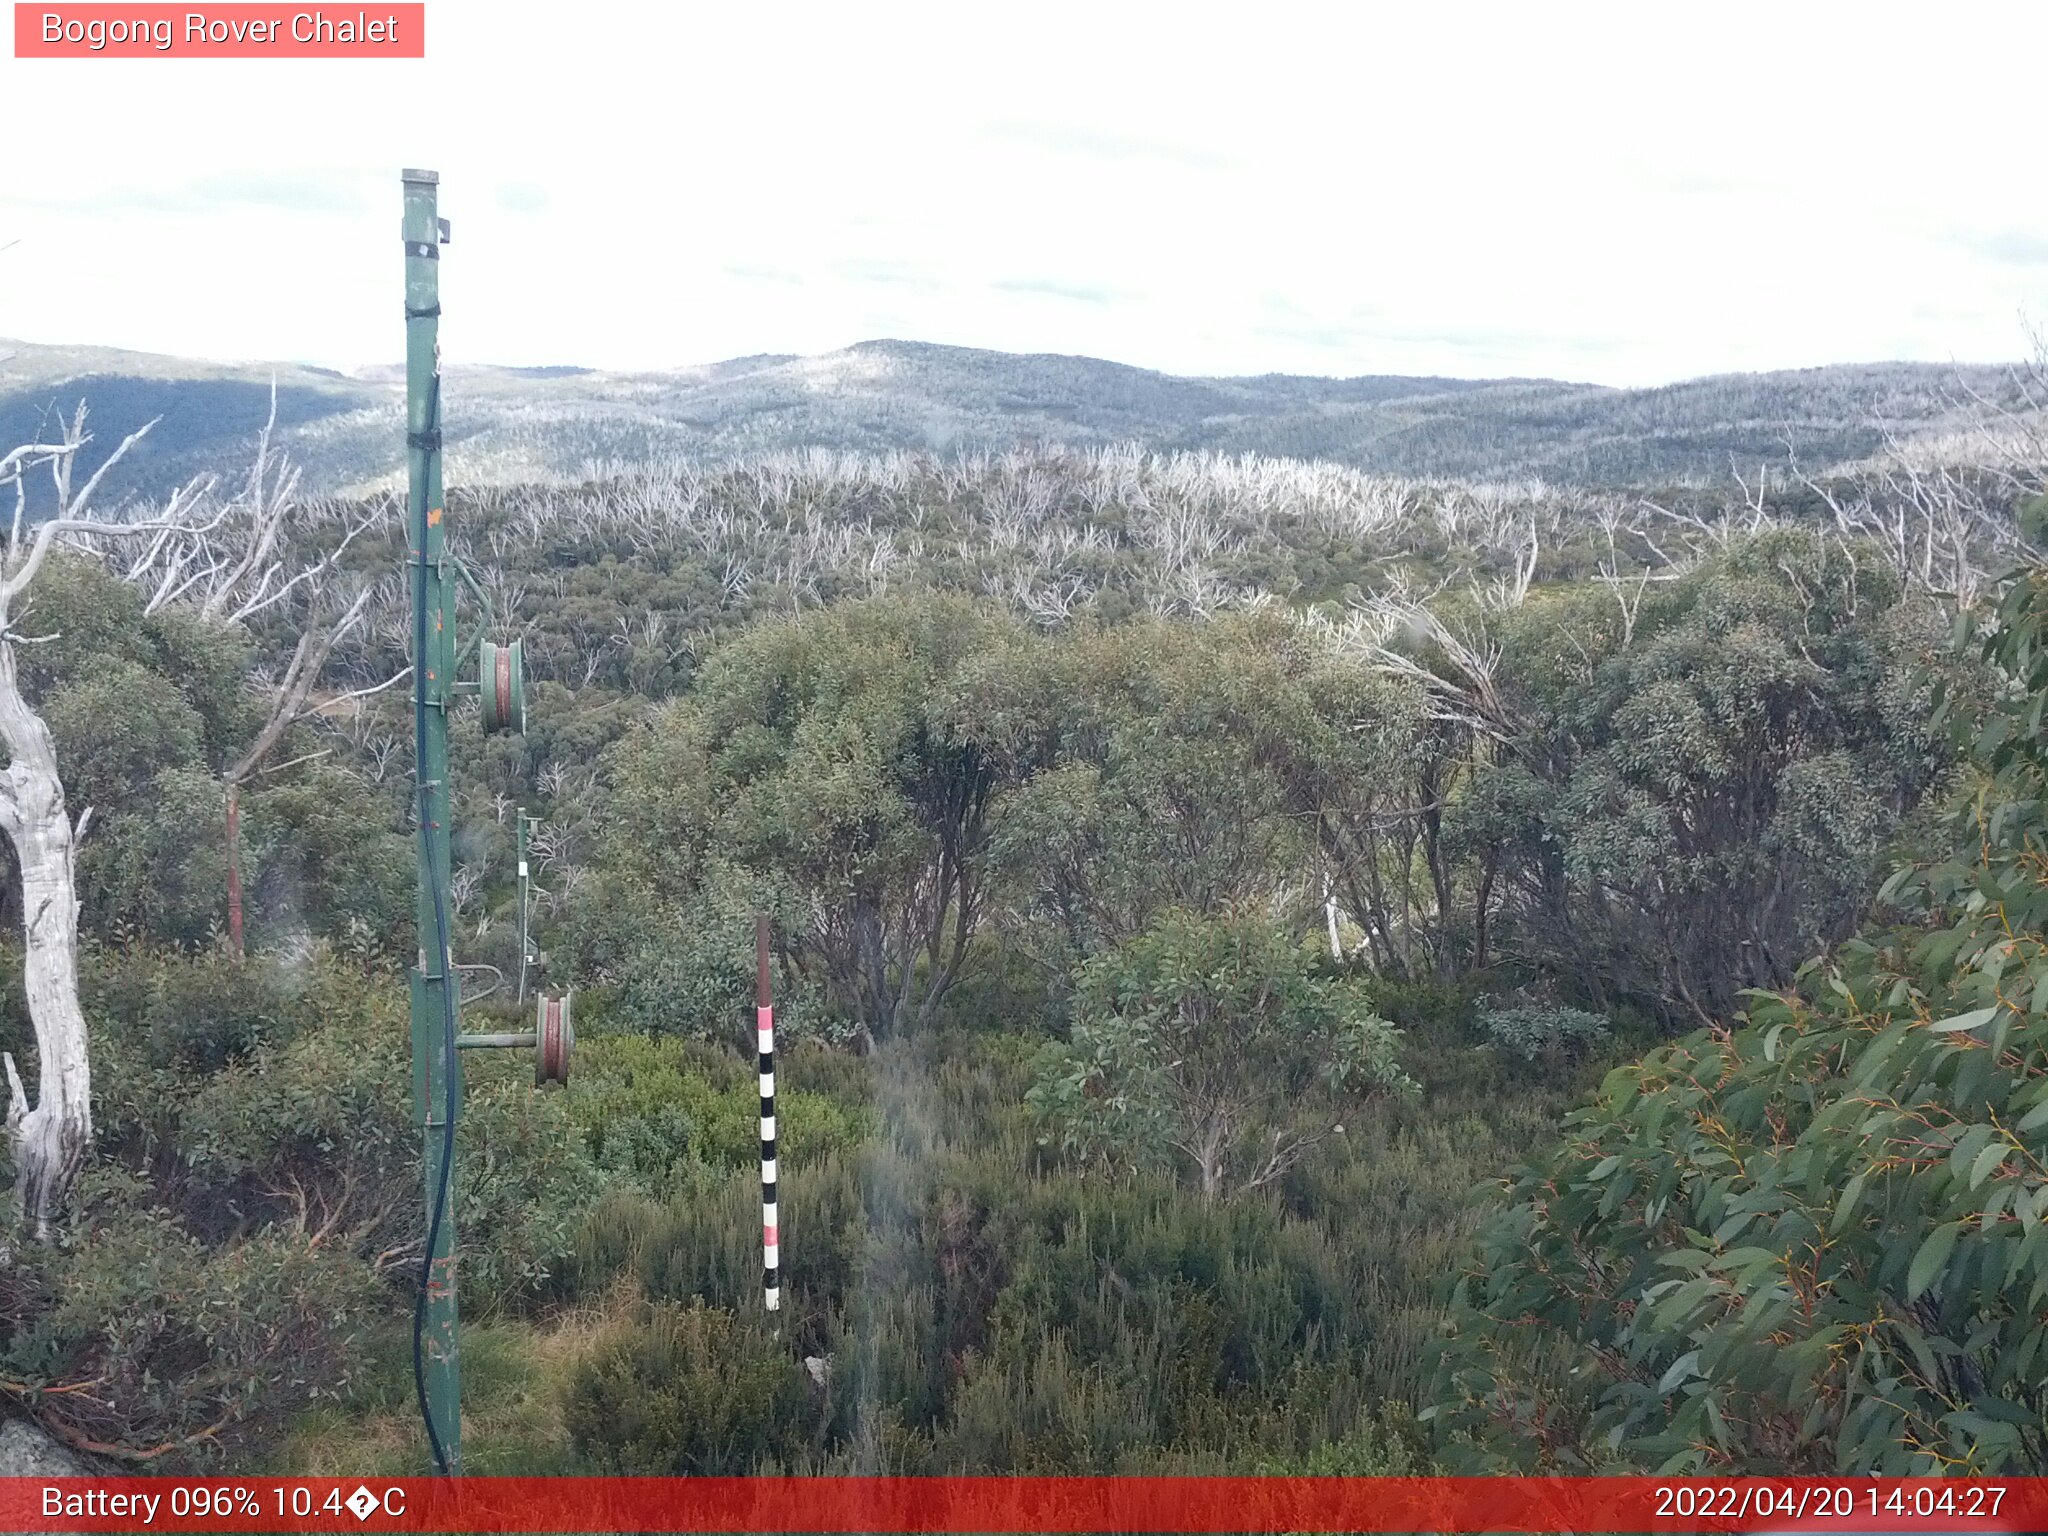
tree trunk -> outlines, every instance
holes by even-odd
[[[74,836],[49,730],[19,690],[13,644],[0,639],[0,738],[11,759],[0,775],[0,822],[13,844],[21,872],[24,921],[26,1001],[36,1041],[39,1079],[36,1102],[32,1108],[11,1053],[3,1057],[10,1092],[7,1127],[17,1169],[16,1197],[20,1211],[39,1239],[45,1239],[92,1142],[88,1041],[78,993]]]
[[[243,894],[240,861],[239,816],[239,784],[232,781],[226,785],[226,863],[228,934],[232,954],[238,960],[244,956]]]
[[[1203,1126],[1200,1140],[1191,1150],[1198,1171],[1201,1196],[1205,1204],[1213,1202],[1222,1191],[1225,1171],[1224,1165],[1229,1139],[1227,1127],[1221,1116],[1210,1116]]]
[[[1431,808],[1422,818],[1424,851],[1435,904],[1435,970],[1438,981],[1448,981],[1456,973],[1449,933],[1452,916],[1452,880],[1445,853],[1441,812]],[[1435,796],[1442,792],[1432,783],[1430,792]]]
[[[1484,973],[1488,963],[1488,935],[1491,894],[1495,878],[1496,862],[1490,853],[1485,860],[1479,880],[1475,903],[1475,935],[1474,970]]]

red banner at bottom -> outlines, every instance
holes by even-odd
[[[0,1531],[56,1531],[721,1533],[1286,1532],[1436,1533],[1665,1532],[2048,1532],[2048,1477],[1993,1480],[1812,1478],[1205,1478],[1093,1477],[193,1479],[0,1479]]]

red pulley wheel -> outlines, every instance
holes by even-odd
[[[483,640],[479,646],[479,691],[483,729],[488,733],[508,732],[522,735],[525,728],[525,691],[521,641],[516,639],[504,644]]]
[[[494,675],[492,679],[496,708],[496,718],[509,721],[512,717],[511,654],[509,648],[497,648],[495,655]]]
[[[539,999],[536,1034],[536,1086],[552,1083],[566,1085],[574,1039],[570,997],[551,998],[544,995]]]

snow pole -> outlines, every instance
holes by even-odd
[[[775,1107],[773,1010],[769,972],[769,917],[760,913],[756,924],[758,1065],[760,1101],[764,1275],[764,1303],[767,1313],[779,1311],[779,1243]]]

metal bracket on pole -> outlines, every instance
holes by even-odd
[[[467,644],[461,647],[458,656],[458,666],[477,653],[487,634],[496,627],[496,617],[489,596],[476,579],[465,562],[451,555],[446,563],[475,597],[481,610],[475,633]],[[464,692],[476,691],[476,684],[456,684],[457,688]]]
[[[535,1051],[535,1086],[567,1085],[574,1042],[572,1010],[573,994],[565,994],[559,997],[540,996],[537,1001],[535,1029],[522,1031],[464,1034],[457,1037],[457,1048],[463,1050],[490,1049],[530,1049]]]

